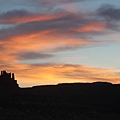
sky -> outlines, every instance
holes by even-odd
[[[29,87],[39,85],[45,85],[63,83],[88,82],[94,82],[98,81],[105,82],[110,82],[114,84],[120,83],[120,33],[120,1],[118,0],[53,0],[0,0],[0,70],[5,70],[8,72],[14,72],[17,80],[20,87]]]

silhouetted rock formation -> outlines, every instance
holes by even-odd
[[[12,73],[8,73],[5,71],[1,71],[0,80],[0,90],[3,90],[4,90],[4,91],[17,89],[19,87],[17,83],[17,79],[16,81],[15,78],[14,73],[10,74]],[[1,92],[3,91],[0,91]]]

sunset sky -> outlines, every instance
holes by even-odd
[[[105,82],[120,83],[120,0],[0,0],[0,70],[5,70],[8,72],[14,72],[17,80],[20,87],[28,87],[37,85],[80,82],[91,82],[100,81]]]

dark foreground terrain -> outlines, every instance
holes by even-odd
[[[73,120],[107,120],[105,119],[112,120],[119,120],[120,118],[120,85],[114,85],[110,83],[104,83],[98,82],[96,83],[81,83],[65,84],[61,84],[53,86],[38,86],[30,88],[19,88],[14,91],[10,92],[11,91],[5,91],[3,95],[1,92],[0,109],[0,120],[14,120],[12,119],[21,120],[68,120],[66,119]]]
[[[15,79],[14,74],[8,73],[6,71],[2,71],[1,73],[0,80],[0,120],[68,120],[66,119],[73,120],[120,120],[120,85],[118,84],[114,84],[103,82],[87,83],[83,83],[61,84],[55,85],[41,86],[37,86],[30,88],[20,88]]]

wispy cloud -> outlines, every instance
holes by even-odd
[[[0,23],[3,24],[14,24],[23,23],[35,21],[43,21],[50,20],[59,19],[63,19],[64,17],[67,18],[67,16],[69,20],[70,16],[67,12],[61,13],[60,11],[51,13],[47,12],[49,13],[41,13],[35,12],[37,13],[33,12],[30,12],[23,9],[19,10],[20,9],[16,9],[14,10],[8,11],[4,13],[1,13],[0,16]],[[72,19],[72,16],[71,17]]]
[[[51,54],[47,54],[38,52],[27,52],[25,53],[19,53],[18,57],[17,55],[14,56],[17,56],[19,60],[28,60],[33,59],[31,60],[40,59],[45,59],[50,58],[55,56]]]
[[[51,1],[47,0],[46,1],[42,0],[36,0],[35,2],[39,3],[40,4],[48,6],[55,5],[65,4],[72,3],[79,2],[88,1],[86,0],[49,0]]]

